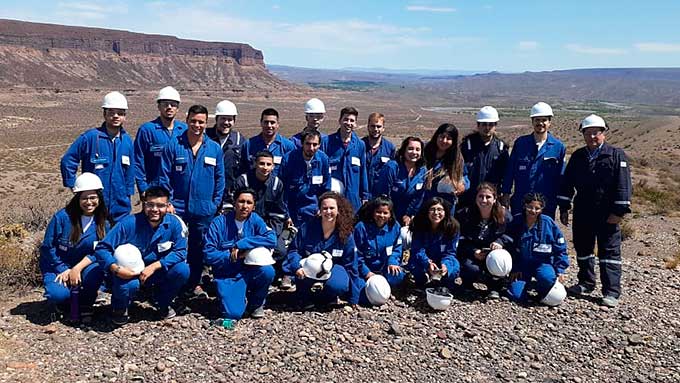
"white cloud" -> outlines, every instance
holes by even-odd
[[[576,53],[594,55],[623,55],[628,53],[628,51],[624,49],[616,48],[607,48],[595,47],[587,46],[579,44],[568,44],[564,47],[568,50]]]
[[[456,11],[456,9],[451,7],[438,7],[426,6],[410,5],[406,7],[407,12],[408,11],[415,12],[421,12],[444,13],[451,13]]]
[[[272,6],[272,9],[275,10],[279,10],[281,8],[280,5],[276,4]]]
[[[644,43],[637,43],[633,46],[638,50],[642,52],[661,53],[676,53],[680,52],[680,44],[665,43],[655,42],[648,42]]]
[[[127,4],[115,2],[100,2],[96,1],[90,2],[60,2],[56,4],[56,10],[55,15],[63,19],[68,20],[66,24],[81,23],[86,20],[103,20],[111,18],[115,15],[118,16],[128,13],[128,9]]]
[[[538,42],[534,41],[520,41],[518,44],[518,49],[524,51],[529,51],[536,50],[539,46]]]

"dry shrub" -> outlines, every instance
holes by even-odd
[[[667,188],[661,189],[648,184],[646,180],[642,179],[635,184],[633,190],[633,197],[639,202],[648,204],[652,209],[652,213],[662,215],[674,212],[680,211],[680,195],[673,192],[675,188]]]
[[[676,269],[680,264],[680,252],[678,252],[672,257],[666,258],[664,261],[665,267],[668,269]]]
[[[40,272],[38,263],[39,255],[39,246],[40,242],[38,236],[30,234],[22,224],[12,224],[0,227],[0,285],[3,287],[15,287],[24,288],[30,286],[37,286],[40,282]]]
[[[625,220],[624,219],[621,223],[620,227],[621,231],[622,241],[625,241],[631,238],[635,235],[635,228],[629,221]]]

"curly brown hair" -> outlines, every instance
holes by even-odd
[[[335,228],[340,242],[344,244],[349,236],[353,233],[354,227],[354,213],[352,205],[345,197],[334,191],[330,191],[322,194],[318,200],[318,206],[320,210],[322,202],[326,199],[333,199],[336,201],[338,208],[338,215],[337,215]]]

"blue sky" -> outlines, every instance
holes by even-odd
[[[18,1],[0,0],[0,18],[119,29],[147,33],[155,33],[200,40],[245,42],[264,52],[266,63],[319,68],[376,67],[395,69],[424,69],[526,71],[604,67],[680,67],[680,1],[579,1],[452,1],[430,0],[395,1],[283,1],[279,0],[199,1],[135,1],[113,0],[101,1],[67,0],[48,2],[30,0]]]

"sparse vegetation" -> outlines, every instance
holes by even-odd
[[[635,227],[627,220],[623,220],[620,226],[622,238],[622,241],[625,241],[631,238],[635,235]]]
[[[680,264],[680,251],[675,253],[672,257],[667,258],[664,260],[664,264],[667,269],[671,269],[675,270]]]
[[[653,214],[668,214],[668,213],[680,211],[680,195],[671,191],[676,189],[667,187],[662,189],[651,185],[644,178],[635,183],[633,190],[634,204],[644,204],[649,205]]]
[[[23,225],[18,224],[0,226],[0,285],[7,287],[19,287],[34,286],[40,284],[40,273],[38,263],[39,254],[38,250],[39,242]]]

